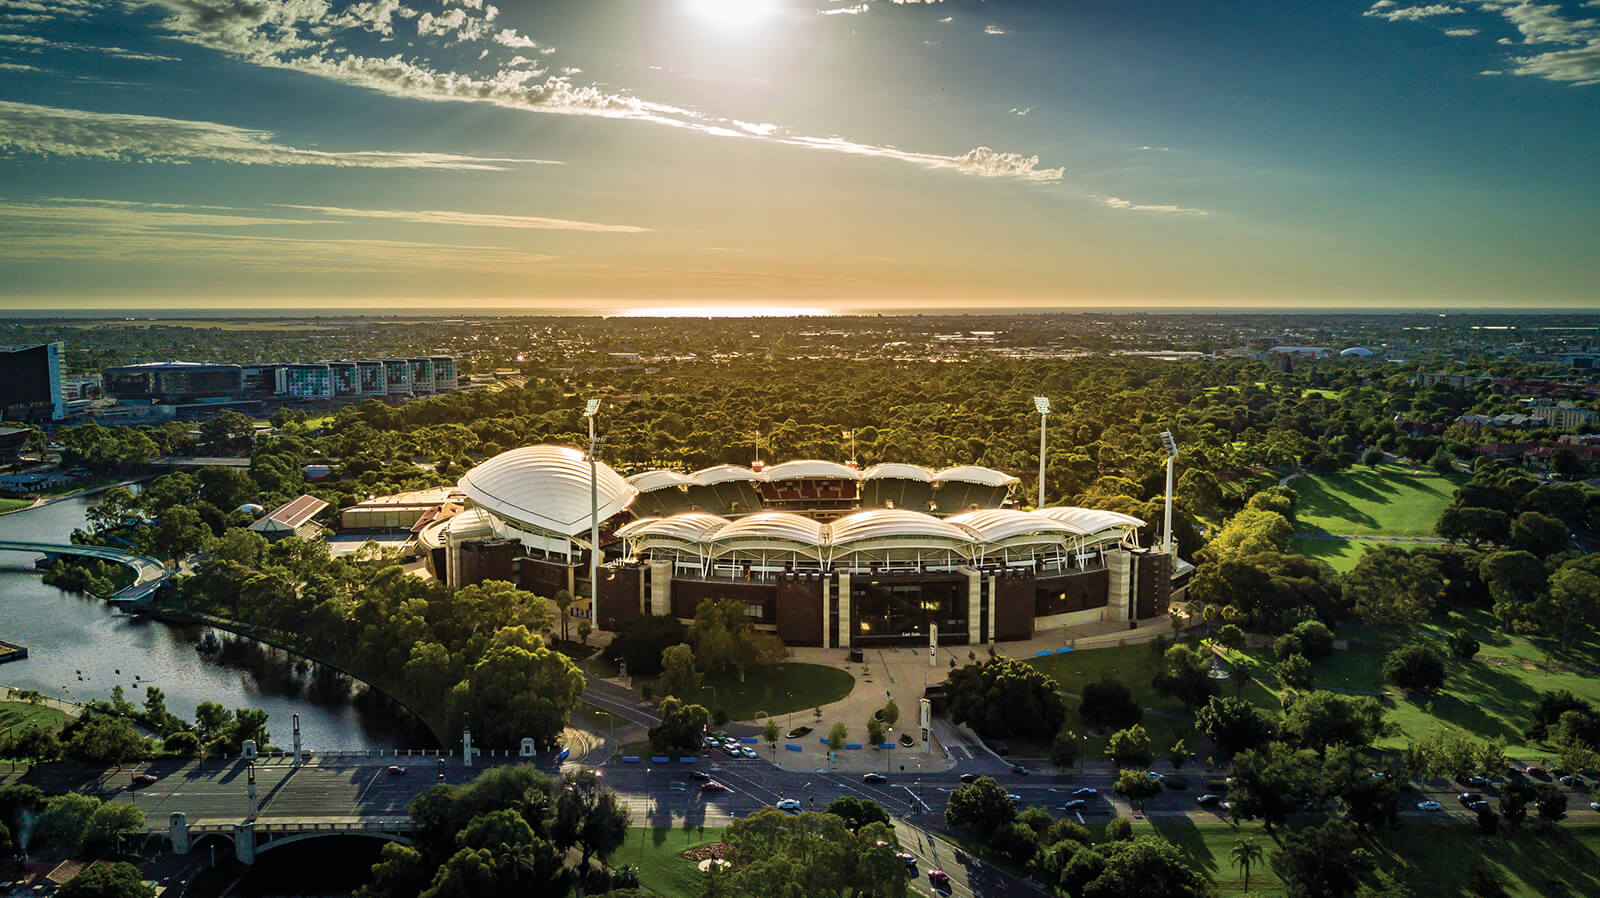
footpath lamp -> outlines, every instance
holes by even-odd
[[[589,436],[588,457],[590,476],[591,520],[590,535],[591,539],[590,554],[590,581],[591,615],[597,610],[599,553],[598,520],[597,460],[600,449],[600,444],[596,437],[595,426],[595,417],[601,405],[600,399],[588,399],[583,414],[587,420]]]
[[[1166,470],[1166,493],[1164,517],[1164,552],[1170,556],[1173,552],[1172,527],[1174,468],[1174,463],[1178,453],[1178,448],[1174,438],[1170,431],[1161,431],[1160,438],[1167,453]]]
[[[1050,399],[1045,396],[1037,396],[1033,399],[1037,412],[1041,415],[1040,426],[1039,476],[1037,508],[1042,508],[1045,504],[1046,433],[1046,419],[1051,410]]]

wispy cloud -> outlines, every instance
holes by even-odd
[[[1112,196],[1106,197],[1103,201],[1105,205],[1113,209],[1128,211],[1200,216],[1205,216],[1209,214],[1204,210],[1165,204],[1136,204],[1127,200]]]
[[[1059,182],[1064,174],[1064,167],[1038,168],[1040,157],[998,152],[988,147],[978,147],[958,156],[946,156],[905,151],[896,148],[854,143],[840,138],[816,138],[789,136],[776,138],[781,143],[871,157],[891,159],[916,164],[929,169],[954,171],[982,177],[1009,178],[1040,182]]]
[[[1363,13],[1363,16],[1381,18],[1391,22],[1412,21],[1444,15],[1460,14],[1465,11],[1459,7],[1443,4],[1433,4],[1401,7],[1392,0],[1378,0],[1373,6]]]
[[[1480,28],[1462,27],[1460,28],[1450,28],[1444,29],[1444,33],[1448,36],[1461,37],[1469,37],[1474,36],[1480,33]]]
[[[1027,115],[1031,112],[1031,106],[1027,107],[1012,107],[1009,111],[1010,114],[1015,115],[1019,117],[1023,117]]]
[[[212,122],[118,113],[104,113],[0,100],[0,151],[18,154],[125,161],[178,163],[207,160],[253,165],[308,165],[353,168],[435,169],[499,171],[516,164],[561,164],[544,160],[483,157],[456,154],[367,151],[336,152],[298,148],[275,142],[271,131],[245,129]]]
[[[313,212],[339,218],[380,219],[427,225],[441,225],[509,229],[559,230],[601,233],[650,233],[651,228],[630,225],[610,224],[543,217],[432,210],[380,210],[308,205],[277,204],[281,207]]]
[[[989,35],[1001,35],[1006,34],[1005,30],[998,26],[990,24],[983,29],[983,33]]]
[[[1496,38],[1499,46],[1528,48],[1526,52],[1508,57],[1504,68],[1486,69],[1483,74],[1510,74],[1536,77],[1577,86],[1600,85],[1600,21],[1593,18],[1574,18],[1568,10],[1555,3],[1541,3],[1534,0],[1474,0],[1474,8],[1501,18],[1519,34],[1520,40],[1504,37]],[[1463,7],[1443,4],[1400,6],[1393,0],[1379,0],[1362,14],[1394,22],[1413,21],[1466,11]],[[1441,29],[1446,36],[1472,37],[1482,33],[1479,27],[1455,27]],[[1600,7],[1596,0],[1587,0],[1579,6],[1590,8]]]

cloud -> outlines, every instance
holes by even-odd
[[[1467,37],[1474,36],[1480,33],[1480,28],[1463,27],[1461,28],[1445,28],[1443,33],[1448,36],[1461,37]]]
[[[1113,196],[1103,199],[1104,204],[1113,209],[1137,212],[1147,212],[1199,216],[1207,216],[1207,212],[1199,209],[1169,205],[1135,204],[1130,201]]]
[[[1031,112],[1031,106],[1027,107],[1012,107],[1008,112],[1019,117],[1023,117],[1027,115]]]
[[[328,216],[340,218],[383,219],[418,224],[526,230],[559,230],[598,233],[650,233],[653,229],[644,227],[526,216],[476,213],[456,211],[422,210],[418,211],[357,209],[325,206],[277,204],[284,208],[315,212]]]
[[[507,65],[487,76],[436,68],[429,60],[397,54],[385,57],[362,56],[327,40],[324,33],[337,24],[322,0],[148,0],[170,12],[161,25],[169,36],[213,49],[264,67],[285,69],[392,96],[421,101],[486,103],[510,109],[552,114],[592,116],[647,122],[713,136],[766,140],[820,150],[897,159],[932,168],[1033,181],[1059,180],[1061,169],[1037,168],[1037,158],[980,147],[960,156],[909,152],[836,138],[814,138],[775,125],[764,134],[743,128],[734,120],[573,81],[571,77]],[[428,21],[430,37],[442,31],[479,34],[479,39],[522,47],[529,39],[503,29],[492,33],[468,22],[488,21],[458,16],[463,7],[453,6]]]
[[[1380,0],[1362,14],[1367,17],[1378,17],[1390,22],[1407,21],[1415,21],[1436,16],[1458,14],[1465,12],[1459,7],[1442,4],[1432,4],[1420,6],[1399,7],[1391,0]]]
[[[514,29],[507,28],[500,31],[494,35],[494,42],[510,48],[525,49],[537,48],[538,44],[532,39],[519,33]]]
[[[218,123],[129,114],[109,113],[0,101],[0,151],[40,156],[146,162],[178,163],[205,160],[254,165],[311,165],[332,167],[501,171],[514,164],[546,163],[545,160],[481,157],[455,154],[365,151],[342,152],[302,149],[274,142],[270,131],[245,129]]]
[[[983,29],[983,33],[989,35],[1002,35],[1006,33],[1006,31],[998,26],[990,24]]]

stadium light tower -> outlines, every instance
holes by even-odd
[[[1035,396],[1034,401],[1037,412],[1041,415],[1040,428],[1039,473],[1038,498],[1036,507],[1041,508],[1045,506],[1046,431],[1046,419],[1051,410],[1049,397],[1044,396]]]
[[[600,399],[588,399],[583,413],[588,423],[589,438],[588,455],[590,474],[591,520],[590,534],[591,538],[590,563],[591,585],[590,595],[591,601],[590,612],[593,616],[597,608],[599,552],[598,535],[598,513],[597,460],[600,449],[595,430],[595,417],[601,405]]]
[[[1178,448],[1174,438],[1170,431],[1161,431],[1160,438],[1167,453],[1166,470],[1166,496],[1164,518],[1164,551],[1169,555],[1173,553],[1172,525],[1174,463],[1178,453]]]

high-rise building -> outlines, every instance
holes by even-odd
[[[8,349],[0,348],[0,419],[39,422],[59,420],[64,416],[60,368],[61,342]]]
[[[325,363],[312,363],[310,364],[287,364],[279,367],[276,372],[276,395],[299,399],[329,399],[334,396],[331,367]]]
[[[435,391],[433,362],[431,358],[424,357],[408,359],[411,371],[411,385],[413,393],[431,393]]]
[[[102,372],[103,389],[107,395],[124,400],[147,400],[165,403],[189,402],[204,399],[226,398],[231,399],[242,397],[244,391],[243,370],[240,366],[173,361],[105,368]]]

